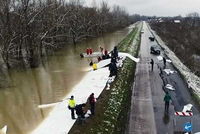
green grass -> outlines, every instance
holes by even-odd
[[[104,111],[104,116],[102,121],[103,122],[98,125],[98,129],[93,132],[100,134],[117,134],[124,133],[126,125],[127,115],[128,111],[130,107],[131,99],[131,94],[132,94],[131,90],[130,90],[133,83],[135,71],[136,63],[131,60],[127,58],[124,62],[123,67],[118,71],[118,75],[114,82],[112,87],[111,90],[112,91],[107,102],[108,106],[105,112]],[[140,42],[140,30],[142,30],[138,27],[135,27],[129,34],[125,39],[120,42],[118,46],[118,50],[121,52],[126,52],[132,54],[133,56],[137,56],[139,46]],[[136,33],[138,36],[134,45],[133,41],[136,37]],[[129,48],[133,48],[134,49],[129,49]]]

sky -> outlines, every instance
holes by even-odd
[[[111,6],[115,4],[121,6],[125,7],[125,8],[130,15],[132,14],[136,14],[152,16],[154,15],[159,16],[179,16],[177,15],[185,16],[189,13],[194,12],[200,13],[200,0],[104,0],[105,1]],[[89,6],[91,6],[93,0],[84,0],[86,5]],[[95,0],[98,3],[103,0]]]

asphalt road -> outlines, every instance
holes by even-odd
[[[157,45],[156,41],[152,42],[147,39],[152,35],[147,26],[145,22],[143,25],[144,32],[142,35],[141,45],[140,52],[139,56],[141,60],[137,65],[135,80],[135,83],[133,87],[131,108],[127,133],[132,134],[174,134],[174,133],[178,134],[183,131],[185,122],[186,123],[191,121],[193,128],[191,133],[200,132],[200,117],[199,112],[197,108],[193,102],[186,84],[178,72],[174,74],[168,75],[164,72],[163,75],[159,75],[160,73],[160,68],[163,70],[164,68],[174,70],[176,70],[171,63],[167,63],[166,67],[164,67],[163,61],[159,61],[157,58],[157,55],[152,55],[149,50],[151,45]],[[170,105],[169,111],[167,114],[164,110],[164,103],[163,99],[165,94],[163,87],[167,84],[171,84],[175,89],[175,91],[168,91],[171,96],[173,105]],[[182,111],[184,106],[189,103],[193,105],[192,109],[193,115],[192,117],[182,117],[174,115],[174,111]],[[155,70],[151,71],[150,59],[154,59],[154,69]],[[166,57],[162,51],[160,55]]]

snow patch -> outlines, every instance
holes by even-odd
[[[168,84],[164,87],[167,89],[173,91],[175,91],[175,89],[172,85]]]
[[[192,110],[190,109],[194,106],[192,104],[189,104],[185,105],[182,112],[191,112]]]
[[[174,71],[170,69],[164,69],[163,71],[168,75],[173,74],[178,72],[176,71]]]
[[[161,56],[157,56],[157,59],[161,61],[162,59],[163,61],[163,57]]]

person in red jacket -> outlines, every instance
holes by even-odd
[[[92,54],[92,51],[91,46],[89,50],[90,54]]]
[[[98,59],[98,63],[99,62],[103,59],[99,56],[97,59]]]
[[[87,55],[88,55],[90,50],[89,50],[88,46],[86,50]]]
[[[95,102],[94,93],[92,93],[89,98],[89,101],[91,113],[93,115],[95,115],[94,110],[95,112]]]
[[[108,51],[106,49],[104,53],[105,55],[106,57],[108,55]]]

